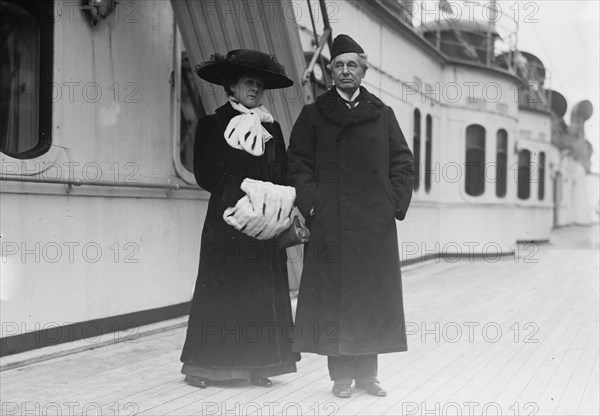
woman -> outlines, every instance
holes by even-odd
[[[217,54],[197,68],[198,75],[207,81],[224,86],[229,101],[216,110],[215,114],[200,119],[197,128],[194,155],[194,174],[199,185],[211,193],[201,240],[200,265],[189,319],[186,339],[181,358],[183,365],[182,371],[188,383],[202,388],[219,381],[249,379],[253,384],[267,387],[272,385],[269,377],[296,371],[296,362],[301,357],[291,351],[292,316],[287,275],[287,261],[285,249],[278,249],[273,239],[290,225],[289,215],[295,196],[294,188],[282,186],[286,173],[286,151],[280,127],[265,107],[260,104],[264,89],[285,88],[293,84],[274,56],[251,50],[233,50],[225,56]]]

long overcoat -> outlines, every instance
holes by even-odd
[[[185,344],[181,356],[181,361],[206,368],[223,369],[261,369],[295,364],[300,355],[291,351],[293,324],[288,284],[286,251],[275,247],[272,241],[259,241],[240,232],[223,221],[223,212],[229,206],[233,206],[244,194],[239,185],[245,177],[284,185],[286,168],[286,152],[281,130],[278,122],[262,124],[274,137],[266,143],[264,155],[258,157],[229,146],[222,135],[231,118],[240,114],[228,103],[216,110],[215,114],[198,120],[194,153],[194,174],[199,185],[211,193],[201,238],[199,270],[192,302]]]
[[[296,203],[306,220],[311,232],[310,241],[306,246],[295,322],[297,330],[293,350],[330,355],[363,355],[407,350],[396,222],[404,218],[411,199],[413,184],[413,158],[392,109],[361,86],[358,105],[352,109],[348,108],[334,88],[319,97],[316,102],[304,107],[292,130],[288,152],[288,183],[296,187],[297,195]]]

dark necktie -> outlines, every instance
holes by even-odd
[[[358,99],[357,99],[349,101],[350,100],[344,100],[347,105],[348,105],[350,109],[352,109],[357,105],[358,101]]]

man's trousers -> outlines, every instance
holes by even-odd
[[[328,366],[331,379],[341,384],[351,384],[352,379],[362,383],[370,383],[377,382],[378,359],[377,355],[365,355],[361,356],[328,356]]]

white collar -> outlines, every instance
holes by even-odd
[[[243,150],[255,156],[260,156],[264,153],[265,147],[265,143],[273,137],[265,128],[261,123],[274,123],[273,117],[266,108],[262,105],[249,109],[231,97],[230,96],[229,101],[233,109],[234,109],[242,114],[233,117],[229,122],[224,133],[224,137],[227,143],[233,148]]]
[[[352,101],[356,99],[360,93],[360,87],[356,89],[356,90],[352,96],[353,97],[347,98],[350,96],[343,91],[337,87],[336,88],[335,86],[336,90],[341,97],[342,98],[347,101]]]

